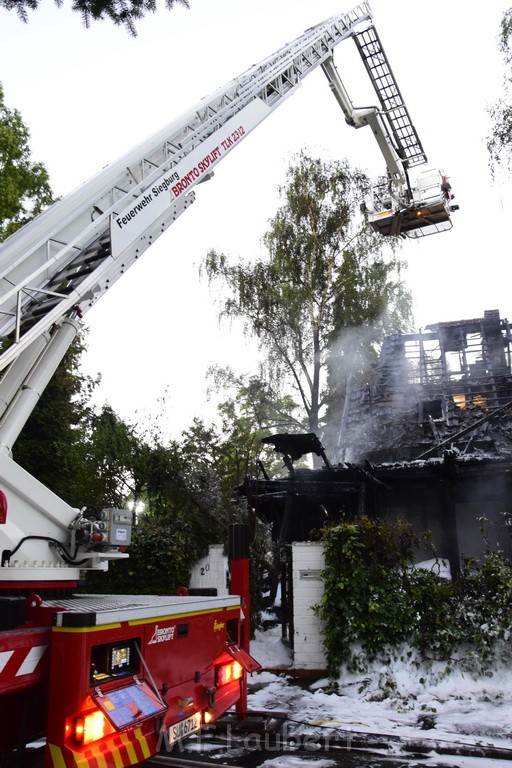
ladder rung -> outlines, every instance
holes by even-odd
[[[409,115],[379,39],[375,28],[371,26],[361,32],[355,34],[354,38],[366,69],[380,102],[382,110],[387,119],[396,142],[400,157],[405,161],[407,166],[425,163],[427,159],[418,136]]]

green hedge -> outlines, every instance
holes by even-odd
[[[375,660],[380,654],[405,643],[417,650],[423,660],[472,665],[474,671],[485,672],[493,662],[495,651],[502,641],[508,641],[512,625],[512,565],[500,553],[488,553],[478,561],[468,558],[464,560],[460,576],[454,581],[449,581],[430,571],[412,567],[418,543],[411,526],[406,521],[398,521],[392,525],[366,518],[324,529],[325,554],[324,593],[321,603],[314,609],[324,623],[324,641],[329,676],[334,679],[338,676],[340,665],[353,661],[352,650],[357,644],[369,662]]]

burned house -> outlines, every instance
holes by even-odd
[[[474,455],[494,457],[511,455],[512,441],[509,434],[510,416],[508,409],[512,401],[511,346],[510,328],[507,320],[502,320],[497,310],[485,311],[483,318],[434,324],[421,333],[399,335],[387,338],[382,347],[372,386],[348,392],[340,427],[339,445],[334,456],[335,461],[368,461],[379,464],[400,461],[412,462],[442,456],[444,450],[451,450],[459,457]]]
[[[283,457],[289,475],[281,478],[247,478],[241,492],[261,520],[271,526],[273,540],[284,561],[287,544],[312,541],[320,537],[319,531],[325,524],[365,515],[387,521],[406,518],[418,533],[430,532],[432,544],[417,552],[418,562],[436,556],[449,562],[452,575],[457,575],[463,555],[478,556],[490,549],[512,557],[509,523],[512,519],[512,396],[511,337],[509,324],[495,311],[486,311],[483,318],[433,324],[421,332],[394,336],[384,341],[371,386],[347,392],[344,412],[340,418],[339,443],[332,457],[327,457],[316,435],[276,435],[266,439]],[[297,469],[295,461],[309,452],[321,457],[324,465],[317,469]]]

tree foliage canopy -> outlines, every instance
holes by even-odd
[[[78,447],[68,446],[73,462],[55,463],[55,474],[42,477],[36,454],[33,473],[69,503],[101,509],[134,507],[137,513],[128,559],[113,563],[109,567],[108,590],[114,592],[151,593],[173,593],[179,586],[187,586],[192,565],[205,555],[209,544],[223,541],[228,511],[208,450],[209,440],[205,437],[203,446],[198,441],[199,428],[179,441],[173,440],[163,442],[156,428],[145,428],[124,421],[106,404],[97,412],[91,410],[78,429]],[[86,590],[105,592],[105,576],[101,573],[89,573]],[[66,447],[57,441],[56,454]],[[41,417],[36,408],[34,418]]]
[[[73,0],[71,8],[81,14],[84,25],[87,29],[93,21],[109,19],[115,24],[125,26],[132,35],[137,36],[135,22],[141,19],[148,13],[154,13],[157,9],[156,0]],[[9,10],[16,10],[19,16],[24,22],[28,22],[28,11],[36,10],[40,4],[40,0],[0,0],[0,7]],[[170,10],[180,4],[186,8],[190,7],[189,0],[165,0],[165,7]],[[56,6],[63,7],[63,0],[55,0]]]
[[[43,164],[32,161],[29,143],[30,134],[18,110],[9,108],[5,103],[3,89],[0,83],[0,241],[5,239],[52,203],[53,199],[47,171]]]
[[[386,254],[383,239],[368,229],[357,212],[369,189],[369,180],[361,171],[351,168],[347,162],[325,162],[301,152],[288,169],[286,184],[279,190],[284,203],[271,221],[264,240],[269,256],[247,263],[241,260],[232,264],[225,255],[210,251],[205,262],[205,271],[211,281],[220,279],[227,287],[229,295],[222,307],[222,316],[244,319],[247,333],[256,335],[265,354],[265,374],[271,385],[289,385],[303,408],[304,422],[312,432],[320,429],[330,394],[326,373],[335,345],[344,329],[365,325],[368,329],[366,344],[378,340],[385,330],[399,330],[410,315],[410,298],[400,278],[400,263],[393,253],[393,244]]]
[[[502,53],[505,69],[503,79],[503,95],[489,110],[492,123],[492,131],[487,141],[491,166],[493,170],[502,163],[510,170],[512,166],[512,31],[512,7],[504,12],[501,22],[499,38],[499,49]]]
[[[234,373],[230,368],[223,369],[215,367],[209,371],[215,387],[229,394],[218,406],[220,421],[217,443],[214,452],[216,470],[228,499],[232,491],[241,484],[246,476],[258,474],[262,453],[261,439],[274,432],[292,429],[301,424],[290,415],[296,411],[297,405],[289,395],[280,396],[261,375],[246,376]],[[278,459],[271,448],[263,449],[265,466],[270,469],[278,462],[282,465],[282,459]]]

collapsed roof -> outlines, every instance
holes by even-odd
[[[334,457],[335,462],[368,460],[379,463],[439,456],[447,448],[466,454],[480,451],[493,454],[512,454],[512,400],[511,335],[508,320],[500,318],[499,310],[485,311],[483,318],[439,323],[428,326],[425,331],[388,337],[384,342],[371,386],[347,392],[337,448]]]

